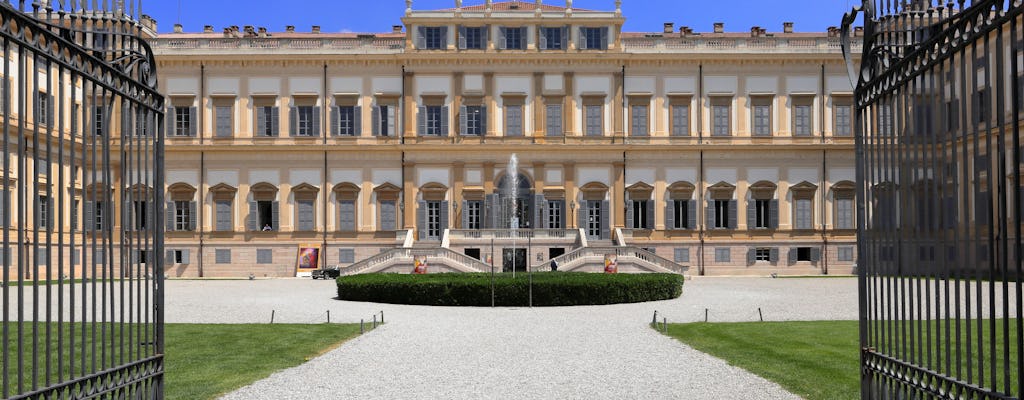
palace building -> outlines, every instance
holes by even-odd
[[[619,0],[612,11],[575,9],[570,1],[557,5],[520,1],[488,2],[439,10],[414,10],[409,0],[400,24],[386,32],[362,34],[301,31],[289,25],[283,33],[247,26],[187,33],[180,27],[151,41],[158,63],[161,90],[167,97],[165,208],[167,276],[295,276],[299,246],[319,247],[320,265],[337,266],[348,272],[410,272],[414,256],[427,257],[431,272],[486,270],[490,267],[547,269],[554,258],[561,270],[601,270],[606,254],[616,254],[620,271],[685,271],[689,274],[849,274],[855,270],[856,221],[852,89],[840,49],[840,32],[799,33],[788,23],[775,33],[759,27],[733,34],[717,23],[711,33],[667,24],[649,32],[624,32]]]

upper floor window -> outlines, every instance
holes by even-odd
[[[834,136],[852,136],[852,106],[849,100],[834,100],[835,104]]]
[[[487,36],[487,31],[485,27],[460,27],[459,34],[459,49],[472,49],[481,50],[486,48]]]
[[[215,133],[216,137],[232,137],[234,128],[233,123],[233,108],[231,104],[232,99],[228,100],[217,100],[214,108],[215,114]]]
[[[36,124],[43,125],[51,125],[53,118],[53,112],[52,108],[53,104],[53,97],[46,92],[42,91],[36,92],[34,101],[35,107],[34,120]]]
[[[812,111],[813,97],[795,97],[793,100],[793,132],[794,136],[811,136],[813,124]]]
[[[499,49],[522,50],[526,48],[526,40],[525,27],[499,27],[499,36],[497,42]]]
[[[419,27],[419,39],[418,48],[432,50],[445,49],[447,46],[447,27]]]
[[[546,132],[547,136],[559,136],[563,135],[562,114],[562,104],[548,104],[546,107]]]
[[[673,98],[671,101],[671,116],[672,136],[690,136],[690,99],[688,98]]]
[[[603,136],[603,106],[599,104],[590,104],[585,106],[585,110],[586,136]]]
[[[293,106],[291,110],[291,135],[301,137],[315,137],[320,135],[320,108],[312,105],[300,105],[298,106]]]
[[[568,31],[567,27],[542,27],[539,29],[540,39],[540,49],[545,50],[562,50],[566,49],[566,40],[568,36]]]
[[[589,27],[580,27],[580,38],[579,49],[584,50],[603,50],[607,49],[608,28],[606,27],[595,28]]]
[[[519,104],[506,104],[505,109],[506,124],[505,131],[505,136],[523,136],[523,105]]]
[[[92,124],[93,128],[93,134],[97,136],[104,136],[104,128],[106,120],[106,114],[104,106],[94,106],[93,109],[94,111]]]
[[[772,104],[772,97],[762,96],[752,98],[752,136],[771,136],[772,134],[771,108]]]
[[[486,109],[482,106],[476,105],[478,106],[463,106],[461,112],[461,135],[480,136],[486,132]]]
[[[447,136],[448,128],[448,106],[432,105],[430,106],[421,106],[418,115],[419,131],[421,136]]]
[[[731,98],[728,97],[712,98],[712,136],[731,136]]]
[[[361,107],[350,105],[341,105],[333,107],[332,112],[331,127],[333,136],[359,136],[361,132],[360,116],[361,112]]]
[[[396,134],[396,116],[399,108],[395,105],[381,104],[373,107],[373,113],[372,118],[373,130],[372,134],[375,136],[380,136],[384,137],[393,136]]]
[[[254,129],[253,133],[255,137],[276,137],[279,133],[279,110],[276,104],[276,98],[272,97],[254,97],[253,101],[254,125]]]
[[[195,136],[197,127],[196,116],[196,108],[189,106],[173,106],[170,114],[173,118],[169,118],[171,122],[171,132],[173,136],[184,137]]]
[[[635,98],[631,100],[631,104],[629,109],[630,113],[630,134],[633,136],[649,136],[649,111],[650,97],[643,97],[641,98]]]

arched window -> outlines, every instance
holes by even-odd
[[[250,188],[251,198],[249,202],[249,212],[247,220],[247,231],[276,231],[280,230],[279,214],[280,208],[279,202],[277,199],[278,188],[271,184],[264,182],[253,184]]]
[[[625,224],[626,228],[639,229],[654,229],[654,202],[652,198],[653,187],[641,181],[626,188],[627,199],[626,206]]]
[[[779,222],[778,214],[779,204],[776,198],[777,187],[774,183],[766,181],[760,181],[750,186],[750,198],[747,202],[747,230],[764,229],[777,229]]]
[[[229,232],[234,231],[233,206],[234,199],[238,189],[223,183],[221,183],[214,186],[209,189],[214,205],[214,230],[220,232]]]
[[[720,182],[708,187],[708,202],[706,210],[706,219],[705,223],[708,229],[736,229],[737,225],[737,201],[733,199],[736,186],[725,182]]]
[[[676,182],[669,186],[667,196],[666,203],[665,216],[666,220],[665,225],[665,230],[677,230],[696,229],[697,222],[696,202],[693,198],[695,187],[692,183],[686,182]]]
[[[337,230],[343,232],[355,232],[357,228],[358,207],[357,207],[360,189],[355,183],[345,182],[335,186],[333,190],[337,202],[338,224]]]

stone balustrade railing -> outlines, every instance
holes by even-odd
[[[152,41],[154,49],[158,51],[162,50],[243,49],[280,49],[303,50],[333,50],[344,51],[349,50],[360,53],[401,53],[404,49],[406,41],[402,38],[271,38],[175,38],[157,39]]]
[[[776,37],[764,36],[739,38],[690,36],[681,38],[677,37],[664,37],[653,36],[643,37],[623,38],[624,51],[628,53],[663,52],[679,51],[684,52],[726,52],[755,50],[759,52],[813,52],[832,51],[839,52],[841,48],[839,37],[821,37],[799,38]],[[860,48],[862,44],[860,41],[853,41],[854,48]]]
[[[606,255],[613,254],[621,261],[639,261],[669,271],[680,274],[685,273],[689,268],[659,256],[649,251],[633,246],[625,247],[590,247],[577,249],[554,259],[559,265],[559,270],[572,270],[586,263],[593,258],[602,258]],[[550,261],[532,267],[537,271],[550,271]]]
[[[521,229],[517,230],[505,229],[492,229],[470,230],[453,229],[449,231],[449,239],[452,241],[467,240],[488,240],[492,239],[499,240],[524,240],[566,239],[577,240],[578,230],[574,229]]]

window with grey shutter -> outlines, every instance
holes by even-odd
[[[255,108],[254,111],[256,115],[256,124],[254,128],[255,136],[260,137],[275,137],[279,135],[279,108],[275,106],[261,106]]]
[[[462,135],[477,136],[482,136],[486,129],[485,116],[485,108],[481,106],[462,106],[460,112],[460,130]]]
[[[546,227],[549,229],[561,229],[565,228],[565,222],[564,200],[547,201],[546,219],[547,221]]]
[[[610,239],[611,226],[610,225],[610,208],[609,201],[605,200],[606,201],[601,201],[600,208],[601,221],[600,222],[601,234],[600,239],[605,240]]]
[[[356,112],[357,107],[353,106],[337,106],[332,108],[332,133],[336,136],[358,136],[360,133],[356,123],[358,116]]]
[[[631,108],[632,115],[631,126],[631,135],[636,136],[649,136],[648,125],[648,105],[633,105]]]
[[[853,221],[853,199],[847,198],[841,198],[836,200],[836,219],[837,229],[855,229]],[[946,221],[955,220],[955,214],[949,214],[947,207],[946,217]]]
[[[320,107],[314,106],[297,106],[292,108],[292,112],[291,116],[295,119],[291,122],[292,130],[291,136],[308,137],[316,137],[320,135]]]
[[[562,104],[551,104],[546,106],[546,136],[562,136],[564,132],[562,122]]]
[[[220,200],[215,202],[216,214],[216,227],[217,231],[225,232],[233,230],[232,221],[232,209],[230,200]]]
[[[486,27],[460,27],[459,34],[459,49],[483,50],[486,46]]]
[[[339,231],[348,232],[352,232],[356,230],[356,225],[355,221],[356,217],[355,210],[355,200],[342,200],[338,202],[339,224]],[[388,230],[390,229],[382,226],[383,230]],[[382,208],[382,218],[384,211]]]
[[[313,231],[315,224],[314,201],[310,200],[299,200],[297,203],[298,229],[300,231]]]
[[[730,262],[731,255],[730,254],[730,248],[715,248],[715,262],[719,263],[723,263]]]
[[[811,105],[807,104],[795,105],[793,112],[794,118],[794,136],[810,136],[812,128],[811,111]]]
[[[78,265],[81,264],[81,250],[79,249],[71,249],[70,252],[71,263],[74,265]],[[2,260],[0,260],[0,264],[2,264]]]
[[[713,127],[712,136],[731,136],[730,106],[726,104],[716,104],[712,106]]]
[[[523,136],[523,105],[505,105],[505,111],[506,123],[505,136]]]
[[[233,136],[232,114],[233,110],[231,106],[217,106],[215,109],[216,135],[218,137],[229,137]]]
[[[49,256],[49,247],[37,247],[36,250],[36,261],[35,266],[46,266],[48,262]]]
[[[381,230],[388,231],[395,230],[396,228],[397,215],[396,204],[394,201],[381,201],[380,204],[381,208],[380,209]]]
[[[106,265],[105,249],[101,247],[96,247],[93,251],[93,265]]]
[[[672,136],[690,136],[690,124],[689,120],[690,108],[688,104],[674,104],[672,107]]]
[[[586,136],[603,136],[603,106],[599,105],[588,105],[585,107],[586,129]]]
[[[423,114],[423,118],[421,126],[421,132],[427,136],[448,136],[448,126],[447,115],[448,107],[444,106],[424,106],[419,108]]]
[[[753,136],[771,136],[771,110],[770,99],[756,100],[753,106],[752,119],[753,117]]]
[[[476,200],[472,201],[464,201],[463,217],[464,223],[462,229],[473,229],[475,230],[482,229],[482,211],[483,205],[482,201]]]
[[[231,249],[215,249],[215,263],[220,264],[227,264],[231,263]]]
[[[812,213],[812,201],[809,199],[797,199],[794,206],[795,210],[794,220],[794,229],[812,229],[813,214]]]
[[[499,44],[501,49],[516,50],[521,50],[525,49],[526,34],[525,33],[525,27],[504,27],[499,30]]]
[[[852,136],[852,108],[849,104],[841,103],[837,103],[835,107],[835,127],[834,136]]]
[[[837,248],[838,252],[837,257],[838,261],[849,262],[853,261],[854,248],[851,246],[842,246]]]
[[[355,262],[355,250],[350,248],[340,248],[339,251],[339,263],[346,264],[350,264]]]
[[[686,263],[690,262],[689,252],[689,248],[674,248],[674,261],[678,263]]]
[[[257,249],[257,264],[273,264],[273,249]]]

